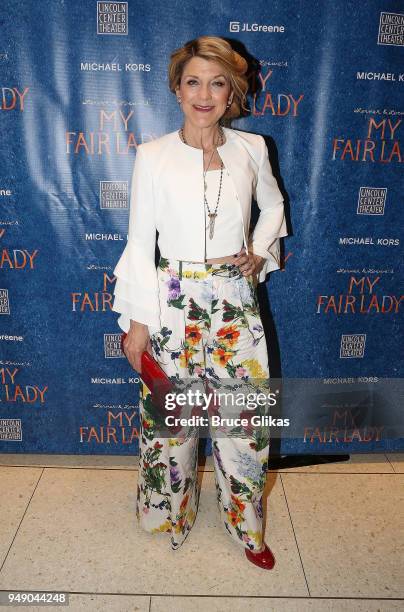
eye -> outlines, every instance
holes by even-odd
[[[196,83],[196,80],[195,79],[191,79],[187,81],[187,85],[188,84]]]
[[[224,82],[220,81],[215,81],[214,83],[215,85],[224,86],[225,84]]]

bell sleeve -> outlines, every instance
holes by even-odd
[[[261,152],[257,179],[254,192],[254,197],[260,210],[259,218],[252,234],[249,240],[249,246],[254,254],[259,255],[265,259],[263,267],[258,276],[257,283],[263,282],[269,272],[280,268],[280,238],[288,235],[282,194],[273,175],[264,138],[260,136],[260,146]]]
[[[128,332],[131,319],[157,329],[160,323],[160,309],[158,295],[158,285],[155,258],[156,230],[152,176],[141,143],[137,148],[131,185],[128,239],[125,248],[114,270],[116,281],[114,289],[114,299],[112,310],[119,313],[118,324],[123,331]]]

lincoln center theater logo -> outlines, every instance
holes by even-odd
[[[403,161],[400,146],[400,134],[402,119],[383,119],[378,122],[376,118],[370,117],[367,126],[367,131],[365,139],[359,138],[355,134],[351,137],[333,138],[332,155],[332,160],[338,160],[356,162],[376,162],[387,163],[396,162],[400,163]]]
[[[104,352],[105,358],[120,358],[125,357],[121,349],[121,341],[122,333],[108,333],[104,335]]]
[[[8,293],[8,289],[1,289],[0,287],[0,314],[4,314],[9,315],[10,313],[10,309]]]
[[[362,314],[398,314],[404,296],[384,293],[378,284],[382,276],[373,277],[367,275],[362,277],[350,276],[347,288],[346,293],[326,295],[319,295],[317,298],[316,310],[317,314],[333,315]]]
[[[363,358],[365,348],[366,334],[342,334],[341,339],[340,354],[340,358]]]
[[[22,434],[21,419],[0,419],[0,441],[22,441]]]
[[[377,44],[400,46],[404,46],[404,14],[400,14],[388,12],[381,12],[380,15],[379,28]]]
[[[100,181],[100,209],[128,209],[128,181]]]
[[[386,203],[387,188],[377,187],[366,187],[360,187],[358,201],[357,214],[370,215],[384,215],[385,201]]]
[[[97,1],[97,34],[122,35],[128,35],[128,2],[105,2]]]

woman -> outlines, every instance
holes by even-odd
[[[217,37],[203,36],[173,52],[169,68],[169,85],[185,116],[180,129],[138,146],[132,180],[128,243],[113,273],[117,277],[113,310],[122,314],[117,322],[127,334],[123,350],[134,369],[141,374],[141,353],[149,350],[172,380],[198,379],[218,384],[229,379],[249,384],[250,379],[269,380],[267,350],[256,300],[254,281],[263,282],[268,271],[279,268],[279,238],[287,235],[282,196],[272,173],[263,136],[222,127],[222,120],[240,116],[248,87],[246,76],[247,63],[225,40]],[[149,391],[144,387],[140,407],[141,433],[136,513],[142,527],[151,532],[169,532],[173,550],[182,545],[195,520],[199,498],[197,475],[197,430],[185,438],[157,438],[157,426],[148,407]],[[244,551],[251,562],[266,569],[274,567],[274,557],[262,538],[262,493],[265,484],[269,444],[269,431],[258,436],[249,430],[237,436],[219,436],[211,430],[218,506],[226,529]],[[254,195],[260,209],[260,215],[253,233],[249,238],[251,200]],[[161,257],[156,271],[155,261],[156,229]]]

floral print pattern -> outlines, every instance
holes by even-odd
[[[151,330],[151,342],[154,356],[174,383],[188,380],[203,381],[207,389],[246,385],[254,389],[269,388],[269,377],[267,349],[254,288],[251,281],[243,276],[236,266],[229,264],[211,265],[173,261],[161,258],[158,268],[160,299],[161,328]],[[172,549],[180,548],[196,520],[200,492],[197,475],[198,432],[196,428],[186,435],[169,438],[158,437],[158,417],[153,409],[149,390],[143,385],[140,404],[139,472],[136,505],[136,513],[141,526],[151,533],[166,532],[170,534]],[[262,498],[268,462],[269,432],[267,428],[255,429],[248,427],[231,430],[229,435],[220,435],[212,426],[211,431],[217,500],[224,527],[239,545],[252,549],[259,549],[262,544]]]

